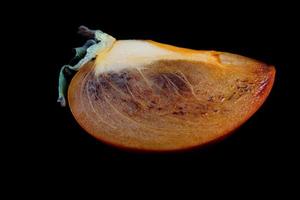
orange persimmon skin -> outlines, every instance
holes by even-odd
[[[271,91],[275,77],[275,71],[273,67],[254,60],[228,53],[200,51],[180,48],[149,41],[148,42],[160,48],[175,52],[188,58],[200,54],[205,54],[209,59],[204,62],[200,61],[177,59],[171,60],[163,59],[145,64],[140,71],[133,68],[125,68],[120,71],[111,70],[110,72],[95,74],[95,61],[90,61],[73,77],[68,92],[68,99],[71,110],[78,123],[90,134],[101,141],[117,147],[129,150],[162,152],[184,150],[205,145],[221,139],[227,136],[240,126],[254,114],[263,103]]]

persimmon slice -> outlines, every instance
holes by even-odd
[[[252,59],[237,55],[223,52],[194,50],[158,43],[153,41],[137,40],[117,40],[111,36],[100,31],[93,31],[81,25],[79,32],[90,39],[84,46],[76,49],[75,61],[79,61],[75,66],[67,65],[63,66],[60,72],[59,85],[59,101],[64,107],[66,103],[64,95],[67,83],[64,74],[66,69],[78,71],[73,78],[68,89],[68,99],[70,108],[75,118],[82,127],[95,138],[115,146],[129,149],[153,151],[168,151],[185,149],[203,145],[224,137],[241,125],[255,113],[266,99],[272,88],[275,76],[275,71],[274,67]]]
[[[158,151],[168,151],[185,149],[199,146],[219,139],[230,133],[241,125],[258,110],[270,92],[274,81],[275,73],[274,67],[255,60],[234,54],[212,51],[200,51],[176,47],[151,41],[139,40],[115,40],[110,47],[97,54],[94,60],[88,62],[76,73],[71,82],[68,91],[68,99],[70,108],[77,122],[90,134],[101,141],[120,147],[137,150]]]

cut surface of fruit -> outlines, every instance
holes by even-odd
[[[104,142],[120,147],[131,149],[153,151],[166,151],[186,149],[202,145],[221,138],[234,130],[247,120],[262,104],[270,92],[274,81],[275,71],[273,67],[252,59],[237,55],[223,52],[192,50],[158,43],[153,41],[135,40],[116,40],[110,48],[98,54],[95,59],[88,62],[76,73],[71,82],[68,91],[68,99],[71,110],[78,123],[89,133],[96,138]]]

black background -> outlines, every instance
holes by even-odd
[[[298,131],[294,128],[297,122],[297,107],[293,104],[296,100],[294,93],[299,92],[297,80],[298,65],[295,61],[298,57],[296,49],[298,41],[297,20],[296,12],[292,5],[287,6],[274,3],[242,3],[222,4],[215,2],[202,4],[180,3],[172,3],[164,5],[152,2],[148,3],[136,3],[132,4],[115,2],[111,4],[97,3],[78,4],[48,3],[35,3],[31,10],[27,10],[25,22],[20,18],[17,24],[27,30],[26,46],[31,47],[28,58],[33,58],[32,52],[36,52],[33,59],[21,75],[28,87],[24,85],[18,92],[24,99],[21,106],[24,110],[20,127],[14,126],[10,129],[18,133],[15,140],[20,150],[15,149],[17,157],[22,164],[34,169],[47,168],[65,172],[75,168],[77,172],[87,172],[98,173],[106,166],[107,173],[114,173],[128,169],[143,169],[140,173],[129,172],[138,176],[143,176],[154,171],[172,174],[176,176],[190,172],[191,168],[198,172],[193,175],[200,177],[213,174],[227,174],[231,176],[263,177],[270,180],[276,180],[278,176],[282,178],[290,177],[292,169],[296,169],[297,153],[296,135]],[[149,39],[168,44],[195,49],[224,51],[244,55],[274,65],[276,69],[276,78],[272,92],[261,108],[239,129],[231,136],[222,141],[204,148],[178,153],[158,154],[126,152],[106,145],[96,140],[80,128],[68,108],[62,108],[56,103],[58,74],[61,66],[69,62],[72,57],[72,48],[83,45],[84,40],[76,34],[78,25],[85,25],[93,29],[99,29],[119,39]]]

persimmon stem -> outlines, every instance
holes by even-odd
[[[58,98],[57,102],[59,102],[63,108],[64,107],[66,106],[66,101],[65,97],[68,85],[65,75],[66,70],[77,71],[84,65],[90,61],[106,49],[111,47],[115,41],[116,39],[109,35],[99,30],[91,30],[84,26],[80,26],[78,32],[80,34],[88,38],[92,38],[87,41],[82,47],[75,48],[75,57],[70,61],[73,62],[78,62],[74,66],[70,65],[64,65],[61,69],[59,74],[58,91]]]
[[[95,31],[88,28],[88,27],[81,25],[80,27],[79,25],[78,31],[77,33],[81,35],[90,39],[95,38]]]

